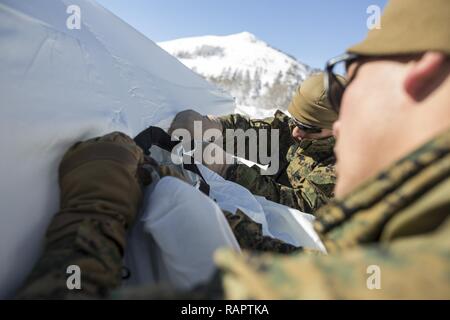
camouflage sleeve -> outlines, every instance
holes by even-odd
[[[450,222],[447,226],[430,235],[403,238],[392,243],[355,248],[328,256],[306,256],[302,254],[291,256],[276,256],[267,254],[262,256],[238,255],[228,251],[218,251],[215,256],[216,263],[223,272],[223,282],[226,298],[233,299],[450,299],[450,287],[448,283],[450,272]]]
[[[142,152],[132,139],[122,133],[112,133],[105,136],[76,144],[67,151],[60,165],[59,172],[60,198],[60,210],[53,218],[47,230],[44,250],[23,286],[15,297],[19,299],[97,299],[106,297],[109,291],[120,286],[122,279],[123,254],[126,247],[126,234],[129,227],[133,222],[139,210],[142,197],[142,189],[138,172],[138,167],[144,160]]]
[[[266,129],[268,134],[267,141],[270,142],[271,129],[274,119],[274,117],[260,120],[252,120],[245,116],[238,114],[233,114],[225,116],[219,118],[219,119],[223,127],[223,143],[222,147],[229,153],[242,158],[249,159],[251,158],[249,152],[249,138],[245,138],[245,154],[240,153],[238,147],[237,143],[238,143],[237,139],[233,137],[234,141],[232,151],[227,145],[227,141],[228,143],[231,137],[227,137],[227,131],[233,130],[235,137],[242,136],[246,133],[251,129],[256,131],[258,140],[257,145],[259,146],[260,129]],[[259,154],[258,156],[258,163],[259,161]],[[239,130],[243,130],[240,133]],[[254,161],[256,160],[252,159]]]
[[[273,117],[268,118],[259,120],[252,120],[248,117],[238,114],[232,114],[224,116],[218,118],[220,121],[224,129],[234,129],[234,130],[238,129],[247,130],[251,128],[256,129],[263,127],[267,128],[271,126],[275,118]]]
[[[314,214],[316,210],[329,201],[326,190],[332,188],[327,181],[324,185],[316,179],[304,179],[301,183],[297,183],[296,187],[292,188],[278,183],[270,176],[266,176],[262,175],[257,167],[249,167],[245,165],[235,165],[228,170],[226,178],[239,184],[246,188],[255,195],[262,196],[269,200],[301,211],[307,213]]]
[[[288,254],[302,251],[302,248],[291,245],[280,240],[263,235],[262,229],[262,225],[252,220],[245,214],[241,211],[239,209],[235,215],[228,212],[224,212],[226,218],[241,248],[245,250],[250,250],[264,252],[268,252],[284,254]]]
[[[236,155],[249,160],[249,143],[255,143],[259,147],[261,142],[263,137],[266,150],[272,150],[272,139],[277,139],[273,134],[276,130],[278,134],[278,138],[275,143],[278,143],[279,154],[285,155],[291,143],[291,132],[288,121],[289,117],[280,111],[277,111],[273,117],[258,120],[249,118],[238,114],[233,114],[221,117],[218,118],[223,126],[223,147],[228,153]],[[246,138],[245,154],[238,154],[237,141],[236,137],[243,135],[248,134]],[[227,137],[227,133],[230,129],[232,130],[234,142],[234,150],[230,151],[227,147],[227,142],[230,138],[230,136]],[[248,140],[252,133],[248,130],[255,130],[257,141],[253,142]],[[257,162],[261,164],[259,157],[259,151]],[[262,136],[262,129],[264,129],[265,134]],[[240,133],[236,130],[242,130]]]

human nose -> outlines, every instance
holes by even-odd
[[[292,136],[297,139],[301,139],[305,137],[305,135],[304,131],[301,130],[297,127],[296,127],[293,129]]]

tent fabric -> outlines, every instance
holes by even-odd
[[[195,188],[177,178],[169,177],[164,177],[152,188],[146,192],[144,209],[142,215],[131,232],[125,258],[125,264],[130,271],[130,277],[125,285],[139,285],[162,284],[181,290],[187,290],[206,281],[212,276],[215,269],[213,259],[213,253],[220,248],[227,247],[240,252],[240,248],[226,219],[218,205],[211,199]]]
[[[238,209],[245,213],[249,218],[262,225],[263,235],[279,239],[296,246],[300,246],[325,252],[325,248],[322,243],[319,237],[312,227],[314,220],[314,216],[302,212],[268,200],[263,197],[254,196],[249,190],[231,181],[226,180],[200,163],[195,164],[201,174],[201,178],[191,171],[183,169],[183,155],[188,154],[192,154],[195,150],[184,151],[182,142],[170,152],[154,145],[150,149],[150,154],[158,163],[168,165],[177,166],[179,170],[184,170],[185,176],[190,177],[190,184],[198,189],[199,185],[199,180],[203,179],[209,186],[209,195],[219,206],[223,210],[235,214]]]
[[[199,168],[206,181],[210,186],[210,195],[222,209],[232,213],[236,213],[238,209],[245,213],[248,217],[262,225],[263,235],[282,240],[287,243],[300,247],[317,250],[325,253],[326,250],[318,235],[313,228],[314,216],[302,212],[268,200],[264,197],[254,196],[250,191],[236,183],[226,180],[199,163]]]
[[[214,271],[213,254],[218,248],[229,247],[239,251],[239,246],[223,214],[222,209],[235,214],[238,209],[262,225],[264,235],[279,239],[294,245],[326,252],[324,245],[313,228],[313,216],[253,195],[245,188],[221,177],[201,164],[196,164],[203,177],[210,188],[209,198],[199,190],[200,177],[191,171],[187,170],[180,164],[177,169],[182,170],[189,179],[189,183],[170,177],[165,177],[147,189],[142,215],[131,232],[124,262],[132,275],[125,285],[167,284],[178,289],[189,289],[209,279]],[[154,144],[150,149],[151,156],[161,164],[172,165],[177,153],[171,153]]]
[[[0,165],[0,299],[12,297],[32,269],[43,247],[45,231],[59,206],[58,165],[65,151],[76,142],[116,131],[120,131],[133,136],[152,124],[168,129],[173,118],[180,110],[193,109],[199,112],[219,115],[231,113],[235,107],[231,97],[194,73],[152,41],[107,10],[92,0],[46,0],[32,1],[0,0],[0,95],[2,100],[0,124],[0,149],[2,153]],[[81,13],[81,29],[68,29],[66,22],[70,16],[67,12],[68,6],[79,6]]]

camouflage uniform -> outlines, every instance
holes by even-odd
[[[315,228],[322,238],[330,254],[326,256],[311,257],[300,254],[288,257],[269,255],[255,257],[248,254],[239,256],[227,251],[218,252],[216,256],[217,263],[224,273],[223,282],[227,298],[238,299],[377,299],[407,298],[450,299],[450,197],[450,129],[392,166],[343,199],[334,201],[318,210]],[[381,290],[370,290],[367,285],[369,266],[377,266],[381,272]]]
[[[192,295],[180,294],[165,288],[129,288],[122,292],[115,292],[114,298],[197,298],[220,297],[222,285],[226,298],[253,299],[337,299],[450,298],[450,288],[448,280],[450,276],[450,198],[450,130],[400,161],[342,200],[336,200],[319,210],[315,227],[321,236],[330,254],[326,256],[313,256],[302,253],[289,256],[265,255],[237,255],[228,251],[219,251],[216,255],[216,262],[221,271],[220,279],[216,276],[211,283],[194,291]],[[117,238],[108,236],[115,233],[103,222],[94,215],[75,225],[80,230],[64,241],[56,241],[49,245],[19,297],[85,298],[104,297],[120,283],[121,250],[125,235],[120,231]],[[65,287],[65,265],[85,263],[84,288],[72,295]],[[371,290],[366,286],[369,275],[367,271],[369,266],[379,266],[381,273],[381,290]],[[58,228],[48,233],[55,235]],[[111,223],[117,220],[111,216]]]
[[[233,165],[227,172],[226,179],[233,181],[249,189],[253,194],[266,197],[267,199],[305,212],[314,214],[316,210],[332,198],[336,179],[334,166],[335,160],[333,149],[335,141],[334,137],[317,140],[305,140],[299,143],[291,137],[292,128],[289,124],[289,117],[280,111],[276,111],[274,117],[262,120],[251,120],[243,116],[236,114],[220,117],[219,119],[223,127],[224,145],[226,145],[226,129],[256,130],[267,129],[269,136],[272,130],[279,130],[279,172],[271,177],[262,175],[257,167],[248,167],[244,165]],[[267,150],[271,150],[269,137],[268,141],[269,145]]]
[[[235,215],[228,212],[224,212],[226,218],[242,250],[248,250],[264,252],[274,252],[282,254],[289,254],[303,251],[303,248],[294,246],[290,244],[286,243],[281,240],[263,235],[262,225],[250,219],[247,215],[240,210],[238,210]]]
[[[106,297],[109,291],[119,286],[122,278],[122,259],[126,244],[126,232],[134,220],[140,206],[142,197],[141,182],[142,173],[138,175],[138,168],[146,162],[142,151],[134,144],[133,140],[121,133],[113,133],[103,137],[76,144],[68,150],[61,163],[59,170],[59,180],[61,191],[60,210],[53,219],[47,231],[44,251],[23,288],[19,292],[16,298],[27,299],[81,299]],[[66,282],[70,274],[66,274],[68,266],[78,266],[82,272],[82,290],[69,290]]]

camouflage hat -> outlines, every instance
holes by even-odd
[[[375,29],[369,32],[367,38],[362,42],[348,49],[347,52],[369,56],[398,55],[419,53],[427,51],[439,51],[450,55],[450,0],[390,0],[384,11],[381,21],[381,29]]]
[[[324,84],[324,73],[320,73],[312,76],[305,80],[296,92],[288,108],[289,113],[300,122],[311,126],[326,129],[332,129],[333,123],[337,120],[338,116],[336,112],[331,106],[325,91]]]

